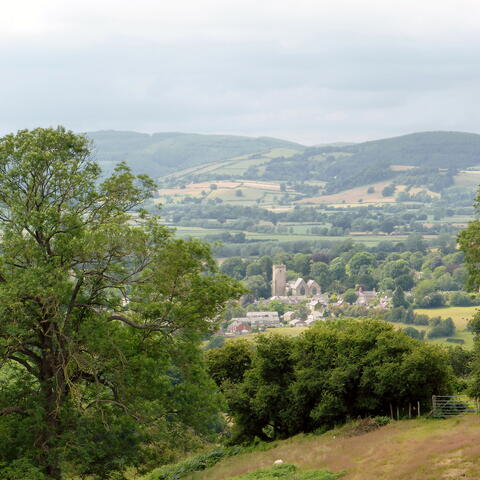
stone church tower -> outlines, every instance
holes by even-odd
[[[286,290],[286,266],[282,264],[280,265],[273,265],[272,280],[272,296],[285,296]]]

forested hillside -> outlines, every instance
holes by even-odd
[[[422,132],[391,138],[344,146],[329,146],[311,147],[299,154],[287,159],[280,159],[270,163],[267,167],[264,175],[264,179],[297,180],[321,180],[327,182],[326,193],[336,192],[357,186],[405,176],[423,176],[423,184],[428,183],[441,187],[449,185],[448,170],[463,169],[480,164],[480,135],[470,133],[452,132]],[[404,167],[418,167],[411,170]],[[447,172],[440,172],[439,169],[446,169]]]
[[[304,149],[301,145],[288,141],[265,137],[256,138],[227,135],[206,135],[172,132],[149,134],[125,131],[104,131],[90,132],[86,135],[94,142],[96,159],[105,171],[110,172],[116,163],[124,161],[138,173],[144,173],[157,177],[196,165],[228,159],[241,155],[254,154],[265,152],[273,148],[290,147],[297,149]]]

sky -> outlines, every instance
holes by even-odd
[[[61,125],[78,132],[112,129],[145,132],[175,131],[280,137],[309,145],[341,141],[360,141],[428,130],[454,130],[480,133],[480,2],[467,0],[241,0],[40,0],[3,1],[0,19],[0,135],[20,129]]]

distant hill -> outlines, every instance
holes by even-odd
[[[366,142],[345,147],[344,151],[352,153],[353,159],[358,162],[365,161],[369,163],[376,160],[384,160],[390,165],[400,164],[424,167],[447,168],[455,167],[462,168],[480,164],[480,135],[472,133],[454,132],[420,132],[392,138]]]
[[[409,176],[428,176],[441,187],[442,180],[436,173],[440,174],[439,169],[462,169],[480,164],[480,135],[471,133],[453,132],[422,132],[402,136],[350,145],[319,146],[307,148],[303,152],[289,158],[273,161],[266,167],[264,178],[282,180],[309,180],[314,179],[328,182],[326,193],[333,193],[358,186],[408,175],[405,171],[392,169],[392,167],[400,165],[418,167]]]
[[[274,148],[294,148],[302,151],[305,147],[296,143],[268,137],[250,137],[227,135],[207,135],[169,132],[165,133],[146,134],[134,132],[109,130],[105,131],[87,132],[86,134],[94,143],[95,157],[106,173],[110,173],[116,164],[124,161],[137,173],[146,173],[154,177],[166,175],[187,168],[206,163],[225,160],[242,155],[259,154],[266,152]]]

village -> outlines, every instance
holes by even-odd
[[[337,317],[334,311],[338,311],[342,306],[351,304],[361,307],[380,309],[390,309],[392,298],[381,294],[374,289],[369,291],[361,285],[357,285],[355,298],[351,299],[344,298],[342,295],[322,293],[322,288],[315,280],[298,278],[294,281],[286,282],[286,266],[282,264],[272,266],[272,296],[267,299],[255,300],[253,305],[259,310],[246,312],[246,317],[233,317],[226,326],[218,333],[226,337],[240,336],[280,327],[309,327],[319,321],[326,321]],[[284,313],[266,308],[279,304],[283,305]],[[266,307],[264,311],[260,310],[262,306]]]

